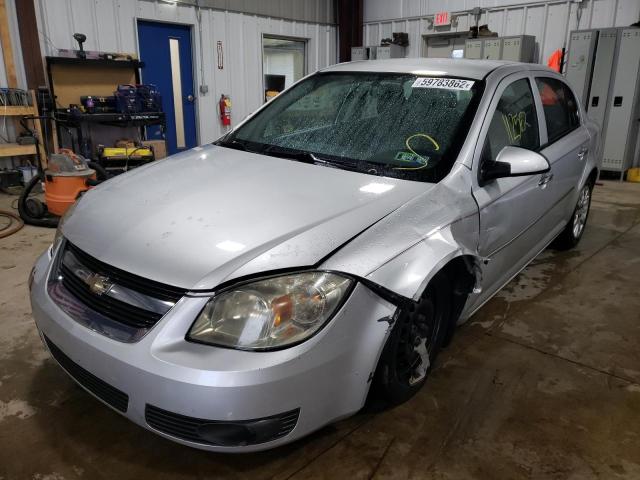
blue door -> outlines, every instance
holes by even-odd
[[[153,84],[157,86],[162,97],[162,104],[166,117],[166,137],[168,154],[172,154],[196,146],[196,127],[191,36],[191,27],[187,26],[147,21],[138,21],[137,25],[140,56],[140,60],[144,63],[141,73],[142,81],[147,84]],[[159,139],[161,136],[160,127],[147,127],[147,139]]]

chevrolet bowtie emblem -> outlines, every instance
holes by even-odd
[[[102,295],[108,292],[114,285],[108,277],[98,274],[94,273],[87,276],[84,280],[87,285],[92,292],[97,295]]]

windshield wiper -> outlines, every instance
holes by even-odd
[[[307,151],[296,151],[276,146],[277,145],[269,145],[257,152],[262,154],[291,159],[305,163],[326,166],[348,170],[357,171],[358,167],[356,163],[347,161],[335,160],[319,157],[314,153]]]
[[[215,143],[216,145],[228,148],[230,148],[243,151],[249,151],[244,143],[239,141],[235,139],[231,139],[229,140],[221,140]]]

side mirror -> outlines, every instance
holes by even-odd
[[[544,173],[550,171],[550,166],[546,158],[535,152],[523,148],[512,146],[506,146],[498,154],[495,161],[487,161],[483,162],[480,176],[483,184],[493,179],[506,177],[525,176]]]

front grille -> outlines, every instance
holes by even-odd
[[[107,276],[116,283],[145,295],[163,300],[171,301],[175,303],[185,294],[185,290],[181,288],[164,284],[138,276],[109,265],[91,256],[74,245],[70,242],[66,240],[65,248],[71,251],[80,262],[93,272],[102,274]]]
[[[147,330],[155,325],[163,316],[187,291],[183,289],[143,278],[106,264],[84,252],[70,242],[66,241],[58,262],[58,274],[57,278],[67,291],[87,307],[109,319],[134,329]],[[101,275],[121,291],[129,291],[129,298],[117,297],[111,293],[95,293],[86,281],[73,271],[77,267],[87,275]],[[75,267],[68,266],[65,259],[69,254]],[[130,303],[131,291],[139,305]],[[155,303],[155,309],[148,306]],[[160,310],[156,307],[160,302]]]
[[[61,265],[60,269],[63,278],[62,283],[70,292],[86,305],[108,317],[136,328],[151,328],[163,316],[157,313],[148,311],[120,301],[116,300],[104,295],[100,296],[93,294],[85,283],[71,272],[65,265]]]
[[[161,432],[184,440],[202,444],[229,446],[237,446],[263,443],[283,437],[290,433],[297,424],[300,410],[297,409],[269,417],[251,420],[239,421],[220,421],[195,418],[178,414],[147,404],[145,410],[145,418],[149,426]],[[232,431],[233,427],[237,431]]]
[[[53,357],[64,369],[73,378],[81,385],[97,397],[120,412],[126,413],[129,399],[128,395],[105,382],[89,372],[74,362],[59,349],[49,338],[45,336],[46,343]]]

